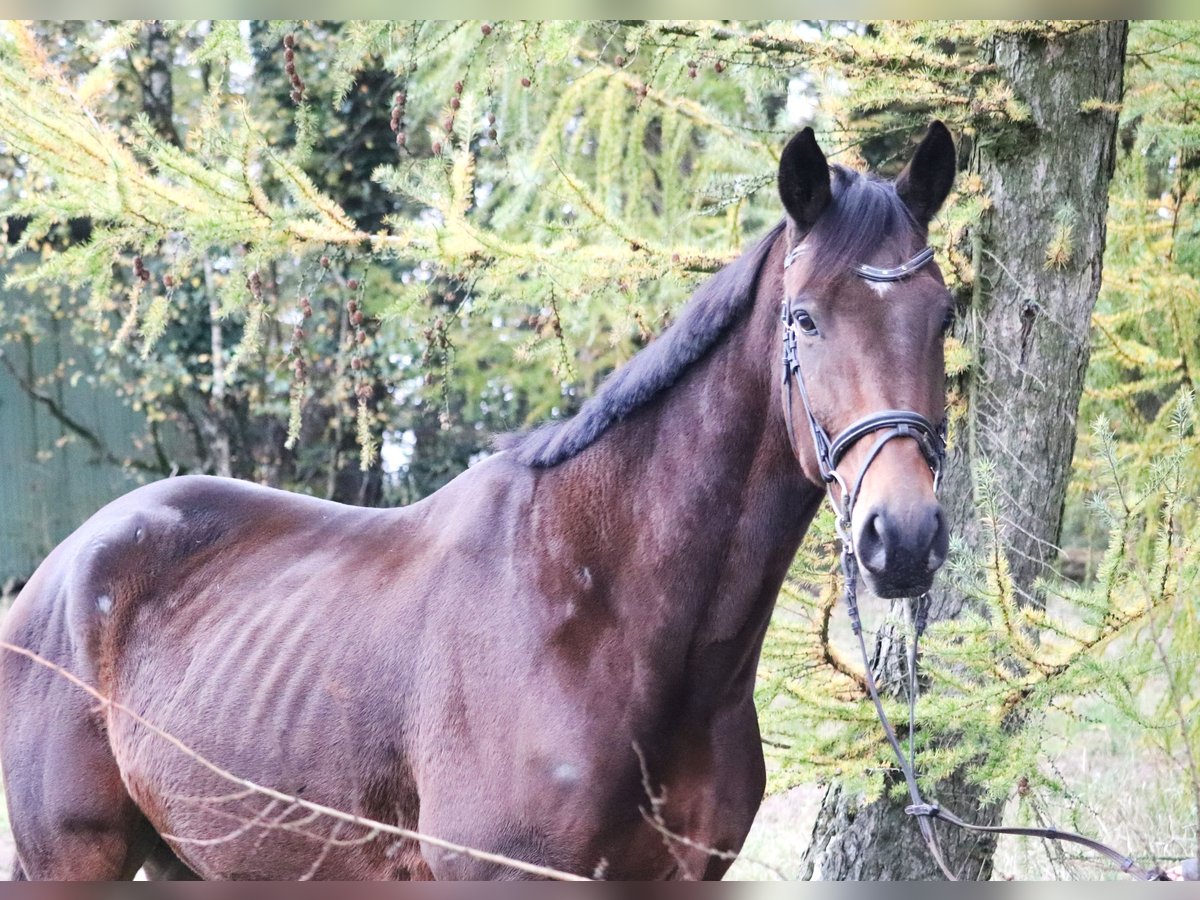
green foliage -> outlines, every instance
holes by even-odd
[[[1010,574],[993,470],[983,461],[974,474],[984,540],[974,553],[961,543],[955,547],[945,576],[968,601],[960,618],[933,624],[922,644],[922,670],[929,682],[917,703],[915,740],[922,777],[929,785],[963,767],[995,799],[1020,791],[1022,799],[1066,790],[1046,755],[1046,718],[1056,713],[1077,714],[1082,698],[1097,697],[1133,720],[1178,761],[1200,757],[1200,735],[1195,716],[1200,677],[1195,666],[1196,605],[1187,601],[1200,585],[1200,524],[1186,514],[1197,498],[1187,491],[1194,411],[1190,394],[1175,404],[1157,464],[1145,470],[1115,461],[1112,435],[1099,425],[1096,438],[1107,489],[1095,497],[1091,508],[1109,536],[1095,579],[1084,585],[1047,577],[1037,587],[1049,599],[1045,609],[1021,602]],[[834,773],[869,796],[877,795],[893,761],[865,693],[863,674],[846,637],[830,627],[841,588],[830,581],[815,598],[804,591],[787,591],[772,629],[783,638],[767,642],[758,695],[768,747],[776,760],[772,784],[778,788],[825,778]],[[1170,683],[1165,693],[1151,702],[1139,691],[1148,676],[1163,674],[1165,664]],[[905,699],[887,700],[889,717],[902,728],[908,717]],[[811,559],[800,561],[793,575],[802,584],[815,576]],[[1139,556],[1138,547],[1149,524],[1153,537],[1154,553]],[[903,672],[894,672],[901,684],[882,684],[895,697],[905,697]],[[827,523],[817,533],[824,540],[830,539]]]
[[[211,378],[250,410],[259,377],[271,415],[286,420],[287,445],[302,445],[303,412],[313,405],[318,381],[279,376],[280,365],[322,349],[272,341],[271,326],[289,316],[318,257],[332,256],[339,271],[367,265],[378,289],[364,300],[368,332],[402,337],[433,332],[449,344],[443,371],[403,399],[438,407],[441,430],[465,429],[479,451],[488,432],[568,414],[597,381],[655,334],[696,284],[778,216],[773,177],[779,150],[805,107],[839,162],[895,164],[919,124],[937,114],[966,132],[1024,113],[975,55],[992,27],[890,23],[870,27],[792,23],[423,22],[275,23],[182,22],[164,26],[177,48],[174,114],[182,144],[136,103],[146,95],[140,25],[86,25],[68,38],[87,53],[62,52],[50,27],[11,25],[0,47],[0,134],[17,162],[3,212],[27,219],[21,238],[27,246],[55,245],[39,264],[14,267],[8,282],[41,291],[48,283],[88,290],[93,328],[120,336],[118,350],[140,334],[140,373],[157,364],[150,348],[189,316],[184,304],[205,301],[237,340],[227,370]],[[969,279],[969,266],[954,246],[983,205],[969,183],[938,237],[954,280]],[[356,417],[364,448],[405,429],[404,416],[377,410],[372,420]],[[375,346],[371,370],[377,379],[400,383],[430,374],[419,369],[392,378],[383,372],[407,347]],[[88,240],[53,242],[68,222],[89,221]],[[210,380],[197,356],[181,361],[197,384]],[[267,298],[259,302],[247,285],[255,273],[265,277]],[[839,96],[838,82],[855,78],[854,107]],[[144,258],[153,280],[136,278],[134,256]],[[344,378],[336,390],[349,402],[356,389]],[[223,354],[209,351],[207,366],[222,368]],[[404,144],[398,147],[387,124],[393,116]],[[499,410],[484,397],[512,397]],[[445,403],[456,392],[466,406]]]
[[[1200,27],[1191,22],[1145,22],[1133,24],[1121,134],[1123,147],[1111,191],[1104,283],[1095,316],[1095,346],[1080,418],[1085,423],[1101,415],[1118,436],[1117,455],[1129,454],[1149,465],[1163,449],[1153,436],[1167,434],[1166,426],[1180,396],[1195,389],[1194,374],[1200,359],[1200,244],[1200,67],[1195,50],[1200,40]],[[1099,469],[1084,465],[1075,480],[1076,497],[1094,489]],[[1200,440],[1193,440],[1191,487],[1200,486]],[[1085,451],[1091,436],[1082,433]]]

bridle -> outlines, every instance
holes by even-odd
[[[845,546],[851,546],[850,519],[867,470],[887,443],[898,438],[911,438],[916,442],[934,477],[934,490],[939,487],[945,458],[946,418],[936,427],[925,416],[910,410],[886,409],[871,413],[855,421],[831,438],[815,416],[800,363],[798,327],[790,299],[785,295],[782,305],[783,341],[783,381],[784,407],[789,439],[799,459],[799,451],[795,444],[792,409],[792,381],[799,393],[811,434],[821,477],[827,485],[838,484],[841,490],[841,503],[830,497],[838,514],[839,535]],[[852,270],[855,275],[871,282],[895,282],[907,279],[933,259],[933,248],[925,247],[907,261],[894,268],[880,268],[864,265],[855,266]],[[857,442],[871,434],[878,436],[859,471],[853,489],[848,488],[837,469],[842,459]],[[791,266],[805,247],[801,242],[786,255],[783,265],[785,270]]]
[[[866,473],[886,444],[901,437],[914,440],[932,473],[934,492],[938,492],[946,459],[947,418],[936,426],[926,417],[911,410],[883,409],[858,419],[831,438],[815,416],[800,362],[798,324],[786,290],[781,312],[783,353],[783,402],[789,442],[797,459],[801,459],[793,425],[792,403],[793,383],[804,407],[821,477],[834,510],[836,529],[842,546],[841,557],[845,599],[852,628],[860,649],[867,687],[878,717],[904,777],[912,802],[904,811],[916,818],[929,852],[948,880],[959,880],[945,860],[930,819],[940,819],[960,828],[981,833],[1021,835],[1078,843],[1112,859],[1121,870],[1142,881],[1167,880],[1163,871],[1142,869],[1130,857],[1093,839],[1056,829],[986,826],[967,822],[923,798],[916,777],[912,749],[917,691],[917,644],[926,627],[929,608],[928,593],[914,599],[904,598],[906,618],[912,624],[913,636],[908,642],[909,714],[909,755],[905,754],[885,712],[866,645],[857,600],[858,566],[852,538],[851,519]],[[858,278],[877,283],[899,282],[911,277],[933,259],[934,251],[927,245],[906,261],[890,269],[857,264],[851,270]],[[868,435],[876,436],[856,476],[853,487],[849,487],[836,468],[851,448]],[[802,241],[785,256],[783,267],[788,269],[806,248]],[[835,483],[840,487],[840,499],[835,497],[832,488]]]

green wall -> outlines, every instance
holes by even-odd
[[[29,396],[6,366],[0,366],[0,585],[11,578],[26,579],[47,553],[100,507],[146,480],[103,458],[89,443],[77,437],[46,406]],[[105,386],[85,377],[72,384],[68,378],[47,379],[39,388],[73,419],[95,434],[117,459],[146,456],[134,448],[134,435],[145,435],[145,416],[130,409]],[[71,344],[66,323],[62,323],[35,345],[27,341],[0,343],[6,361],[27,384],[71,361],[85,365],[94,351]]]

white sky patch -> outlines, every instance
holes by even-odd
[[[393,431],[385,432],[380,449],[380,462],[384,473],[393,476],[398,474],[410,465],[412,460],[416,442],[415,433],[411,430],[406,430],[398,434]]]
[[[246,94],[254,76],[255,68],[252,61],[254,55],[250,52],[251,40],[251,24],[249,20],[245,20],[239,23],[239,31],[247,49],[246,59],[231,59],[229,67],[229,86],[232,93]]]
[[[792,126],[799,127],[813,123],[819,105],[819,98],[814,76],[807,74],[789,80],[786,107],[787,118]],[[824,36],[821,29],[806,22],[797,22],[792,30],[795,37],[802,41],[813,42],[822,40]]]
[[[795,127],[810,122],[814,119],[819,103],[811,89],[811,85],[804,79],[794,78],[789,81],[787,102],[786,106],[788,119]]]

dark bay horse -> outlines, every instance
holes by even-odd
[[[50,554],[15,601],[0,637],[62,667],[114,702],[101,703],[56,672],[13,652],[0,652],[0,752],[20,879],[131,878],[141,865],[156,877],[401,879],[521,877],[505,865],[411,840],[362,839],[363,831],[236,789],[124,710],[130,710],[227,770],[278,791],[473,847],[583,875],[644,879],[722,876],[744,840],[764,793],[764,764],[753,696],[756,665],[778,589],[826,488],[805,420],[786,426],[780,305],[790,303],[813,416],[831,434],[878,409],[909,410],[937,423],[944,415],[942,335],[951,299],[934,265],[882,282],[857,276],[855,266],[891,267],[923,251],[929,221],[950,191],[956,162],[949,132],[936,122],[894,184],[829,164],[807,128],[782,153],[778,183],[787,218],[699,289],[673,326],[609,379],[576,417],[518,437],[435,494],[405,509],[359,509],[216,477],[180,477],[145,486],[103,508]],[[918,441],[893,439],[878,454],[862,484],[852,525],[863,575],[881,596],[924,591],[945,557],[948,533]],[[837,462],[840,475],[852,480],[868,451],[860,441]],[[659,823],[648,820],[649,792],[658,797]]]

